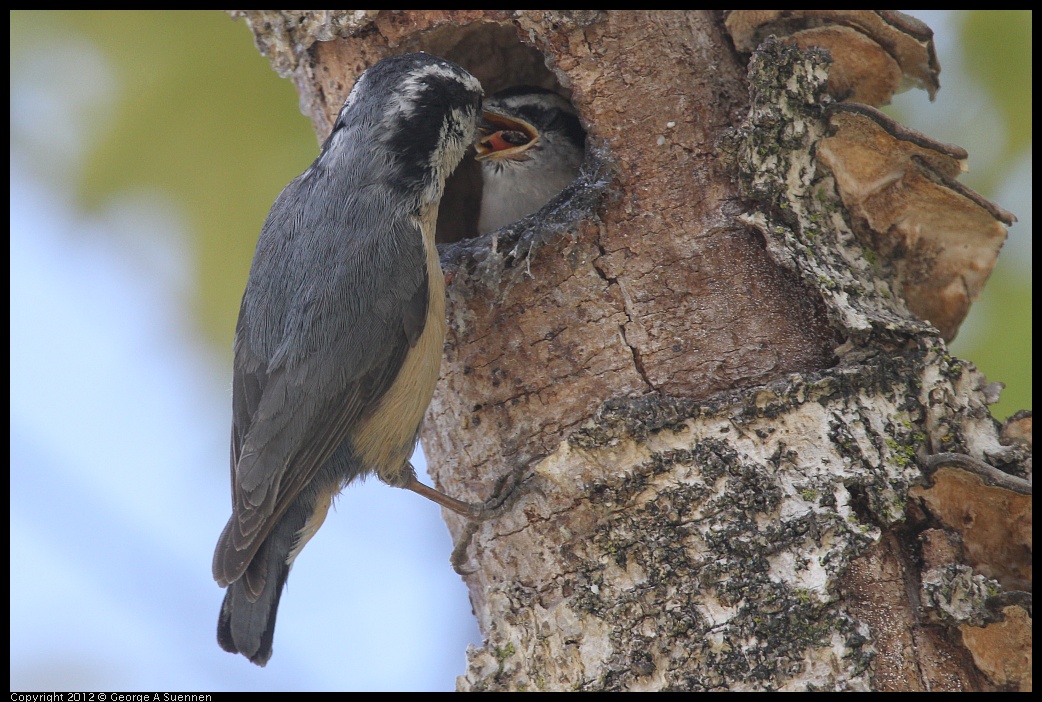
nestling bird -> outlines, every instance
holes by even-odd
[[[483,188],[481,208],[478,226],[479,234],[485,234],[537,211],[575,179],[584,158],[585,134],[575,109],[566,99],[554,92],[534,86],[519,86],[499,92],[484,103],[481,127],[482,136],[477,145],[477,159],[482,165]]]
[[[382,60],[359,76],[315,162],[280,193],[261,229],[235,332],[231,452],[232,515],[220,537],[214,554],[213,576],[226,591],[218,622],[218,643],[227,651],[242,654],[262,667],[270,659],[278,603],[292,562],[321,525],[332,500],[353,479],[373,473],[389,485],[411,489],[467,515],[473,508],[419,483],[409,460],[439,373],[446,327],[444,279],[434,242],[434,228],[445,182],[474,140],[483,89],[472,75],[449,61],[424,54],[408,54]]]

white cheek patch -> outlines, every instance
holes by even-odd
[[[425,194],[431,200],[439,198],[446,179],[461,160],[467,148],[473,140],[476,127],[476,111],[457,109],[452,110],[444,120],[439,135],[438,148],[431,154],[431,161],[436,170],[435,177],[429,185]]]

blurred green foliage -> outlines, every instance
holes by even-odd
[[[76,186],[85,206],[98,207],[121,191],[145,187],[169,193],[182,206],[190,225],[190,254],[196,265],[198,288],[193,304],[204,334],[230,359],[230,344],[241,295],[259,229],[278,191],[309,164],[319,149],[309,121],[300,114],[293,83],[278,77],[254,47],[250,30],[221,11],[11,11],[11,61],[40,37],[77,36],[90,40],[114,67],[120,87],[118,102],[105,113],[105,123],[93,125],[90,147]],[[961,43],[967,71],[1002,121],[1002,157],[982,161],[964,139],[943,133],[943,125],[953,117],[938,110],[928,114],[937,121],[937,129],[925,129],[933,137],[970,147],[974,170],[963,180],[993,200],[1015,162],[1031,150],[1031,12],[974,11],[960,13]],[[999,419],[1031,405],[1031,269],[1006,256],[1001,261],[965,326],[974,330],[953,342],[953,352],[974,362],[992,379],[1007,383],[1002,401],[991,409]],[[949,63],[940,55],[946,84],[950,78]],[[992,132],[995,124],[978,125]]]
[[[99,207],[119,191],[152,188],[170,194],[182,207],[190,226],[190,255],[196,263],[198,289],[193,305],[204,334],[229,355],[240,300],[260,227],[280,189],[304,169],[319,152],[310,121],[300,114],[294,84],[277,76],[254,46],[249,27],[218,10],[204,11],[76,11],[12,13],[12,38],[17,34],[23,46],[37,36],[61,34],[85,37],[101,51],[114,69],[120,86],[118,103],[108,113],[108,123],[92,126],[92,143],[76,185],[85,207]]]
[[[1012,157],[1025,148],[1030,148],[1032,141],[1032,26],[1032,12],[1028,10],[1014,11],[970,11],[962,27],[962,39],[968,72],[975,78],[982,89],[988,91],[993,105],[1001,112],[1006,131],[1005,158]]]
[[[1013,236],[1031,238],[1030,215],[1008,202],[1003,202],[999,190],[1009,190],[1007,180],[1016,174],[1017,162],[1032,152],[1032,91],[1031,87],[1032,57],[1031,32],[1032,13],[1028,11],[971,11],[962,14],[960,41],[965,69],[999,119],[1001,124],[974,125],[979,129],[1001,131],[1001,151],[997,158],[985,159],[986,168],[973,167],[964,180],[987,197],[1010,209],[1023,220],[1012,227]],[[951,343],[953,353],[974,362],[989,378],[1007,384],[1000,401],[990,408],[994,417],[1003,419],[1019,410],[1032,408],[1032,280],[1030,263],[1016,260],[1017,253],[1030,249],[1030,243],[1014,248],[1010,246],[1002,253],[987,285],[964,326],[975,325],[974,333]],[[956,136],[952,141],[964,145]],[[971,149],[971,164],[976,163]]]

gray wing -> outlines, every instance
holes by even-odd
[[[413,219],[370,211],[354,221],[370,222],[369,232],[341,231],[332,236],[322,236],[321,225],[344,217],[303,207],[283,214],[278,207],[291,187],[304,188],[303,177],[286,188],[264,226],[235,331],[231,455],[233,513],[214,554],[214,577],[223,586],[241,577],[264,540],[370,408],[392,385],[410,348],[423,331],[428,303],[428,276],[421,232]],[[332,205],[360,206],[357,200]]]

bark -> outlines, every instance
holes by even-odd
[[[478,184],[463,170],[442,209],[450,329],[441,379],[421,437],[438,488],[469,501],[509,492],[499,517],[471,525],[446,515],[458,545],[453,561],[467,583],[486,644],[469,652],[460,690],[1030,689],[1030,417],[1000,429],[986,411],[999,389],[945,348],[993,264],[1012,217],[955,181],[964,153],[902,129],[871,109],[905,82],[936,90],[936,62],[928,29],[892,13],[765,11],[760,13],[552,11],[242,11],[276,68],[297,81],[303,108],[324,136],[356,74],[382,56],[421,49],[459,62],[491,91],[530,82],[569,93],[589,132],[588,160],[578,181],[539,214],[483,238],[468,237]]]

